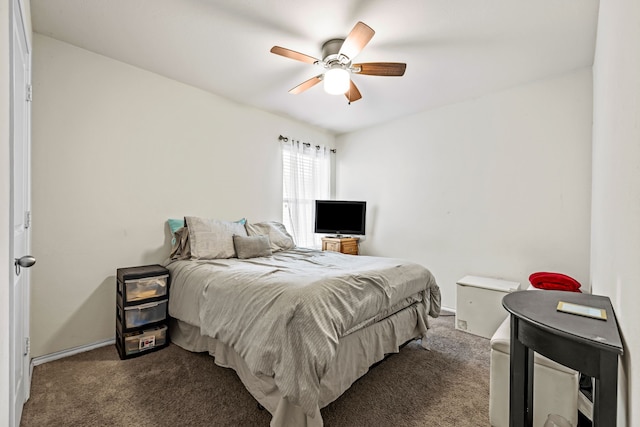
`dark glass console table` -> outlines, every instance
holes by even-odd
[[[595,387],[593,395],[593,426],[616,426],[617,398],[618,357],[623,354],[623,348],[611,301],[608,297],[570,292],[541,290],[511,292],[503,298],[503,306],[511,315],[510,366],[510,427],[529,427],[533,425],[533,377],[534,351],[563,365],[595,378]],[[603,320],[557,311],[557,306],[559,301],[591,307],[606,309],[607,320]]]

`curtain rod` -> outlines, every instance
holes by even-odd
[[[289,140],[289,138],[285,136],[281,135],[279,135],[278,140],[286,142],[290,141]],[[309,143],[302,142],[298,140],[298,141],[292,139],[292,142],[302,143],[305,147],[311,147],[311,144]],[[318,151],[321,147],[320,145],[315,145],[315,147]],[[331,154],[332,153],[336,153],[336,149],[330,149]]]

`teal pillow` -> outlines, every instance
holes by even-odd
[[[168,223],[172,234],[173,236],[177,230],[185,225],[184,218],[180,218],[182,219],[168,219]]]
[[[171,242],[174,246],[176,242],[175,233],[177,230],[185,226],[185,222],[183,217],[182,219],[168,219],[168,222],[172,236],[173,236]]]

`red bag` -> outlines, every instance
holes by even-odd
[[[529,280],[534,287],[547,290],[557,290],[575,292],[581,292],[579,289],[582,285],[574,279],[566,275],[560,273],[544,272],[538,272],[530,275]]]

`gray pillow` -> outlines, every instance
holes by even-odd
[[[283,224],[275,221],[268,221],[252,224],[246,222],[245,226],[248,236],[263,235],[268,235],[271,243],[271,248],[272,252],[277,252],[283,250],[287,250],[292,249],[296,246],[292,237],[287,231]]]
[[[233,242],[238,259],[245,259],[259,257],[271,256],[272,254],[269,237],[267,235],[245,236],[233,235]]]
[[[189,232],[189,237],[192,259],[208,259],[231,258],[237,256],[234,249],[233,236],[235,234],[244,236],[248,235],[243,224],[237,222],[223,221],[187,216],[185,218]]]

